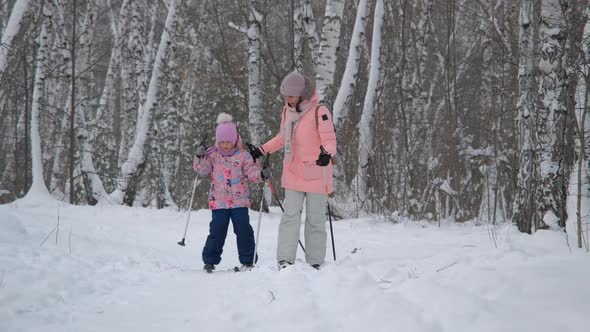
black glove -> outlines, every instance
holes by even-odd
[[[269,179],[271,176],[271,172],[269,168],[265,167],[261,170],[261,172],[260,174],[262,179],[265,180]]]
[[[331,155],[322,149],[317,160],[316,161],[316,165],[324,167],[328,165],[330,163],[331,159]]]
[[[255,162],[256,162],[257,158],[258,158],[264,155],[263,154],[259,147],[254,147],[254,148],[250,150],[250,153]]]
[[[205,146],[201,145],[196,149],[195,153],[195,157],[200,158],[204,157],[207,152],[207,148]]]

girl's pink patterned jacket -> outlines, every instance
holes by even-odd
[[[261,167],[256,163],[248,152],[242,149],[234,149],[227,155],[222,154],[218,147],[211,147],[200,162],[196,157],[193,164],[195,171],[202,175],[210,174],[211,178],[211,182],[209,194],[209,207],[211,210],[244,207],[250,208],[251,204],[249,188],[247,180],[253,183],[262,182],[260,173]]]

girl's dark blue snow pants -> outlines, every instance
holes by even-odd
[[[211,264],[215,265],[220,263],[224,245],[227,234],[230,219],[231,219],[234,232],[236,234],[239,259],[241,264],[252,264],[255,250],[254,233],[249,221],[248,208],[242,207],[243,208],[221,209],[212,210],[212,221],[210,222],[209,233],[202,254],[202,259],[205,264]]]

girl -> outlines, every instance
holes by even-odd
[[[215,265],[220,263],[230,219],[237,239],[239,260],[243,268],[250,268],[254,266],[255,244],[254,233],[249,221],[248,209],[251,205],[249,190],[247,180],[254,183],[263,181],[270,177],[270,172],[267,168],[263,169],[256,163],[248,152],[243,149],[240,137],[230,115],[222,113],[217,117],[216,142],[214,147],[207,149],[203,146],[198,147],[195,155],[194,166],[195,171],[202,175],[210,174],[211,180],[209,195],[209,207],[212,211],[212,219],[209,232],[202,254],[205,270],[210,273],[215,269]]]

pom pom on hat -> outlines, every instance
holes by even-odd
[[[232,122],[233,119],[232,116],[226,113],[220,113],[217,118],[217,123],[220,124],[226,122]]]
[[[232,116],[226,113],[220,113],[217,118],[218,125],[216,129],[216,140],[219,144],[219,142],[231,142],[235,144],[237,142],[238,136],[236,125],[231,121],[233,120]]]

